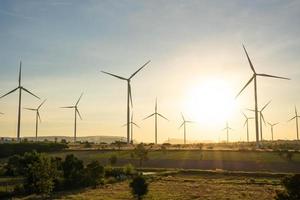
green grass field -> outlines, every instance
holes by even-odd
[[[266,163],[279,162],[289,162],[281,156],[276,152],[258,151],[228,151],[208,150],[204,151],[196,150],[169,150],[165,152],[159,150],[154,151],[149,151],[149,160],[161,159],[170,160],[212,160],[235,161],[245,161]],[[54,153],[49,154],[53,156],[63,157],[68,154],[74,154],[78,157],[86,162],[93,160],[103,159],[107,159],[114,155],[121,159],[132,159],[131,156],[132,151],[126,150],[119,151],[107,150],[103,151],[99,150],[76,150],[72,151],[65,151]],[[293,160],[295,162],[300,162],[300,153],[294,153]]]

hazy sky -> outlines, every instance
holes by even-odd
[[[234,97],[252,75],[242,48],[244,42],[258,72],[290,77],[291,81],[259,78],[259,104],[262,105],[271,99],[273,100],[265,112],[265,118],[272,122],[282,122],[275,129],[275,138],[295,138],[295,122],[286,123],[293,115],[293,106],[299,104],[300,66],[300,25],[300,1],[267,0],[263,1],[191,1],[187,0],[179,1],[144,1],[58,0],[41,1],[37,0],[0,0],[0,93],[4,94],[17,86],[19,60],[23,61],[23,85],[43,99],[48,99],[41,111],[42,123],[40,127],[40,135],[73,135],[73,111],[58,107],[71,105],[76,102],[81,92],[85,92],[79,107],[84,120],[78,122],[78,136],[97,135],[111,135],[126,136],[126,128],[121,127],[126,121],[126,83],[101,73],[104,70],[123,76],[129,76],[150,58],[152,62],[132,80],[135,122],[142,127],[135,130],[135,138],[140,141],[150,142],[154,140],[154,119],[141,120],[154,111],[155,98],[158,98],[160,112],[170,119],[169,123],[163,119],[159,121],[159,142],[172,138],[182,138],[182,130],[177,130],[181,122],[180,112],[199,123],[189,125],[187,139],[204,140],[225,140],[225,132],[221,131],[227,120],[234,130],[229,137],[234,140],[245,139],[244,120],[239,110],[253,107],[253,84],[235,101]],[[17,108],[17,94],[15,93],[0,100],[0,111],[6,114],[0,116],[0,136],[16,136]],[[35,128],[34,113],[22,109],[22,136],[33,136]],[[35,107],[41,102],[25,93],[22,107]],[[269,127],[264,127],[265,138],[270,138]],[[254,123],[251,121],[251,139],[254,139]]]

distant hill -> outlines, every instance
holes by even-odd
[[[79,142],[84,142],[89,141],[87,142],[102,143],[100,142],[111,143],[117,141],[126,141],[126,139],[125,137],[117,136],[86,136],[84,137],[78,137],[75,139]],[[53,141],[57,140],[57,142],[59,142],[63,139],[64,139],[68,142],[73,142],[74,138],[69,136],[40,136],[42,137],[38,137],[38,141],[43,141],[47,140],[49,141]],[[35,141],[35,137],[22,137],[22,140],[26,138],[27,140],[31,141]],[[17,138],[3,138],[0,140],[4,141],[2,140],[10,141],[14,139],[14,140]]]
[[[183,144],[184,142],[184,140],[183,139],[175,138],[169,138],[169,139],[163,142],[163,143],[178,144]],[[187,141],[186,140],[187,144],[203,143],[214,143],[214,141],[208,140],[188,140]]]

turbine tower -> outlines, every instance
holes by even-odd
[[[74,143],[76,142],[77,132],[77,113],[78,115],[82,121],[82,118],[78,109],[78,105],[83,95],[83,93],[82,93],[74,106],[70,106],[62,107],[60,108],[74,108]]]
[[[157,100],[156,98],[155,108],[155,112],[152,114],[143,119],[144,120],[149,118],[153,116],[155,117],[155,144],[157,144],[157,126],[158,116],[162,117],[163,118],[168,121],[168,119],[161,114],[157,112]]]
[[[0,99],[18,90],[19,92],[18,110],[17,129],[17,141],[20,141],[20,137],[21,121],[21,111],[22,95],[22,91],[24,91],[37,98],[40,99],[40,98],[31,92],[27,89],[22,86],[21,81],[21,73],[22,63],[20,60],[19,74],[18,87],[5,94],[0,97]]]
[[[133,143],[133,126],[135,126],[139,128],[140,128],[133,120],[133,112],[131,116],[130,126],[131,138],[130,136],[131,140],[132,145]],[[124,124],[123,127],[128,125],[126,124]]]
[[[229,130],[234,130],[230,127],[229,126],[227,121],[226,123],[226,127],[222,130],[226,130],[227,138],[227,144],[229,141]]]
[[[101,72],[117,78],[122,80],[127,81],[127,142],[129,145],[130,141],[130,102],[132,107],[133,103],[132,102],[131,85],[131,79],[141,70],[151,61],[149,60],[141,67],[128,78],[126,78],[110,73],[103,71],[101,71]]]
[[[246,125],[247,135],[247,142],[249,142],[249,120],[252,119],[253,119],[253,117],[249,117],[244,113],[242,111],[242,113],[245,118],[244,128]]]
[[[297,109],[295,105],[295,116],[288,121],[290,121],[294,119],[295,119],[296,123],[297,138],[298,141],[299,139],[299,132],[298,123],[298,119],[300,116],[298,116]]]
[[[273,124],[269,122],[268,123],[271,129],[271,134],[272,140],[273,142],[273,130],[274,126],[278,125],[280,123],[275,123]]]
[[[260,129],[260,138],[262,142],[263,140],[263,134],[262,125],[262,121],[263,121],[265,125],[266,125],[266,124],[263,113],[264,109],[269,105],[271,101],[268,102],[268,103],[264,105],[264,107],[260,110],[258,110],[259,117]],[[254,112],[256,111],[252,109],[251,109],[247,109]]]
[[[43,104],[44,104],[46,100],[44,100],[36,109],[32,108],[25,108],[23,109],[34,111],[36,112],[36,129],[35,140],[38,141],[38,130],[39,120],[41,123],[41,119],[40,115],[39,110]]]
[[[259,73],[256,72],[248,54],[248,53],[244,45],[243,44],[243,48],[246,55],[251,69],[253,73],[252,77],[250,79],[237,95],[236,97],[238,97],[249,84],[253,81],[254,83],[254,103],[255,109],[254,107],[255,113],[255,124],[256,140],[256,144],[258,148],[260,146],[259,139],[259,133],[258,116],[258,103],[257,86],[257,77],[260,76],[274,78],[289,80],[291,79],[283,77],[271,75]]]
[[[184,144],[186,144],[186,124],[189,123],[193,123],[193,121],[191,121],[185,120],[185,118],[183,114],[181,113],[182,118],[183,122],[180,126],[179,129],[183,126],[184,130]]]

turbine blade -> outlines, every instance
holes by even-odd
[[[194,121],[184,121],[187,123],[197,123]]]
[[[246,119],[248,118],[246,114],[243,112],[241,112]]]
[[[271,100],[266,104],[265,105],[261,110],[261,113],[271,102]]]
[[[109,75],[120,79],[123,80],[128,80],[125,78],[120,76],[110,73],[103,71],[101,71],[101,72]]]
[[[240,95],[247,86],[251,83],[254,78],[254,76],[252,76],[248,82],[246,84],[240,91],[236,96],[236,98]]]
[[[248,119],[246,119],[244,124],[243,127],[245,127],[248,121]]]
[[[183,120],[184,122],[185,120],[183,113],[181,111],[181,116]]]
[[[75,108],[75,106],[66,106],[64,107],[59,107],[62,108]]]
[[[141,67],[128,78],[131,79],[133,77],[141,70],[149,63],[150,63],[151,60],[148,61]]]
[[[128,86],[129,97],[131,105],[132,108],[133,106],[132,95],[131,88],[130,82]]]
[[[179,126],[178,130],[179,129],[183,126],[185,122],[184,122]]]
[[[123,125],[120,127],[124,127],[127,126],[127,123]]]
[[[265,126],[266,126],[266,122],[263,114],[261,112],[260,114]]]
[[[136,124],[137,123],[132,122],[133,125],[139,128],[141,127]]]
[[[37,109],[41,109],[39,108],[45,103],[47,99],[45,99],[38,107]]]
[[[82,118],[78,109],[76,107],[76,112],[82,121]]]
[[[37,115],[39,119],[40,123],[42,122],[39,112],[40,111],[37,111]]]
[[[77,106],[79,103],[83,95],[83,94],[82,92],[78,100],[75,105]]]
[[[24,108],[24,109],[32,111],[36,111],[38,109],[28,108]]]
[[[20,61],[19,72],[19,78],[18,83],[19,81],[19,86],[21,86],[21,71],[22,65],[22,61]]]
[[[297,116],[294,117],[288,120],[288,122],[291,121],[297,117]]]
[[[167,120],[168,122],[169,120],[161,114],[159,113],[157,113],[159,116]]]
[[[256,75],[261,76],[268,77],[281,79],[290,80],[290,78],[288,78],[277,76],[265,74],[258,74]]]
[[[25,91],[35,97],[39,99],[40,99],[40,98],[25,88],[23,87],[20,88]]]
[[[250,59],[247,51],[244,45],[243,44],[243,48],[247,57],[249,64],[254,74],[256,74],[255,70],[252,63]]]
[[[2,98],[14,92],[18,89],[20,88],[18,87],[9,92],[1,96],[0,98]]]
[[[249,111],[255,112],[255,110],[253,109],[245,109]]]
[[[297,109],[295,105],[295,115],[298,116],[297,113]]]
[[[143,120],[147,119],[153,116],[154,115],[156,114],[154,113],[144,118]]]

